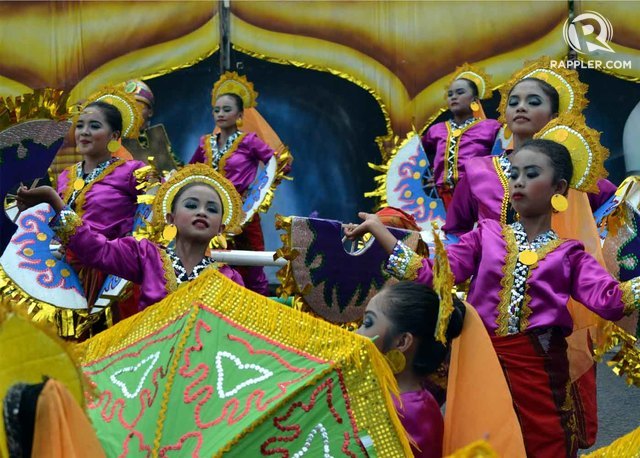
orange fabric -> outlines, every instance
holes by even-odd
[[[586,193],[570,189],[568,196],[569,206],[567,211],[554,214],[552,221],[552,226],[555,232],[562,238],[567,238],[581,241],[585,246],[585,250],[597,259],[600,264],[605,266],[601,248],[600,240]],[[598,344],[601,338],[600,332],[607,322],[574,300],[570,300],[568,306],[574,322],[574,331],[567,339],[569,346],[569,357],[571,368],[571,380],[575,381],[591,368],[593,361],[589,339],[591,338]]]
[[[592,340],[598,346],[604,337],[603,332],[607,322],[576,301],[570,299],[568,305],[574,324],[572,334],[566,338],[568,346],[567,352],[570,378],[573,383],[578,395],[578,401],[582,405],[585,436],[581,448],[594,443],[598,426],[595,369],[595,364],[592,351]],[[606,267],[602,252],[600,239],[586,193],[570,189],[568,194],[569,208],[564,212],[554,214],[552,221],[552,227],[560,237],[573,239],[581,241],[585,246],[585,250],[597,259],[601,265]]]
[[[50,378],[45,385],[38,399],[32,453],[32,457],[43,458],[70,458],[91,456],[98,458],[106,456],[88,418],[63,384]]]
[[[478,440],[486,439],[500,456],[509,457],[525,457],[524,442],[508,385],[486,329],[475,309],[467,304],[463,330],[461,336],[453,341],[447,390],[443,452],[445,456]]]
[[[395,207],[385,207],[375,213],[385,226],[416,231],[421,231],[422,229],[417,223],[413,215],[407,213],[402,210]]]

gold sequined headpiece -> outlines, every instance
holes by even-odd
[[[222,223],[226,226],[225,231],[230,234],[239,233],[243,217],[242,200],[232,183],[208,165],[198,163],[186,166],[174,174],[164,183],[160,187],[153,201],[151,227],[152,237],[157,239],[161,235],[166,224],[166,214],[171,212],[172,202],[179,191],[186,185],[192,183],[202,183],[212,187],[220,196],[223,208]]]
[[[559,98],[559,114],[566,113],[581,114],[588,102],[585,95],[587,91],[587,85],[581,82],[579,79],[577,71],[565,68],[551,67],[551,58],[544,56],[534,61],[527,62],[526,67],[515,73],[508,82],[503,85],[500,90],[501,98],[498,110],[500,114],[498,120],[502,123],[506,123],[506,119],[505,115],[509,93],[517,83],[526,78],[535,78],[547,82],[558,92]]]
[[[97,101],[101,101],[115,106],[120,112],[122,116],[123,124],[121,135],[124,138],[138,138],[140,134],[140,129],[144,122],[141,110],[136,101],[134,94],[126,92],[123,83],[122,85],[105,87],[89,96],[85,104],[83,104],[80,111],[82,111],[91,103]]]
[[[534,139],[543,139],[552,140],[565,146],[571,155],[574,170],[572,179],[569,186],[580,191],[598,193],[597,181],[602,178],[606,178],[608,174],[604,166],[604,162],[609,155],[609,150],[600,144],[600,132],[586,126],[583,115],[563,114],[548,123],[541,131],[534,135]]]
[[[476,84],[478,91],[478,98],[483,99],[490,98],[492,93],[491,88],[491,84],[490,76],[481,69],[472,66],[466,63],[456,69],[452,78],[447,86],[447,90],[455,80],[462,79],[470,80]]]
[[[236,94],[241,97],[245,109],[254,107],[257,105],[256,100],[259,94],[254,90],[253,83],[249,82],[245,76],[241,76],[235,72],[225,72],[214,85],[211,93],[212,97],[211,105],[215,106],[216,101],[220,95],[228,93]]]

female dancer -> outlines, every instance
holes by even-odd
[[[501,123],[485,117],[479,100],[491,95],[488,76],[466,64],[456,70],[456,75],[450,83],[447,92],[447,103],[453,119],[430,126],[422,140],[423,147],[433,167],[433,179],[439,195],[443,200],[446,209],[449,205],[455,186],[465,174],[465,166],[471,158],[489,156]]]
[[[426,377],[437,369],[444,360],[448,352],[450,341],[461,333],[464,316],[464,305],[456,300],[454,311],[449,321],[446,333],[447,346],[435,340],[435,334],[440,308],[440,301],[437,294],[430,288],[422,284],[413,282],[400,282],[386,287],[371,299],[366,309],[362,325],[357,332],[362,335],[373,338],[377,348],[386,355],[391,367],[397,378],[400,392],[400,402],[394,400],[403,425],[417,447],[412,447],[415,457],[441,457],[444,426],[439,404],[424,386]]]
[[[212,167],[233,183],[240,195],[244,195],[251,183],[255,180],[260,162],[266,164],[276,152],[254,133],[245,133],[239,130],[245,108],[254,106],[257,95],[251,83],[234,73],[224,75],[214,86],[212,93],[213,116],[219,132],[201,136],[200,144],[189,163],[204,163]],[[264,240],[258,213],[257,212],[250,222],[244,225],[242,234],[234,238],[235,248],[264,251]],[[261,294],[268,294],[268,283],[263,267],[247,267],[240,269],[247,287]]]
[[[571,388],[565,336],[571,332],[573,323],[566,304],[571,296],[605,319],[617,320],[640,306],[640,277],[620,284],[575,240],[560,239],[551,228],[552,201],[561,200],[569,185],[578,187],[583,182],[595,183],[597,177],[575,174],[570,154],[564,146],[549,140],[531,140],[526,142],[513,154],[509,182],[511,201],[520,218],[518,222],[507,225],[488,219],[482,220],[476,229],[462,236],[459,243],[448,247],[447,251],[456,283],[472,278],[468,299],[480,315],[489,333],[510,387],[529,456],[577,456],[580,406],[574,403],[575,394]],[[432,261],[418,256],[395,239],[373,215],[361,213],[364,222],[355,228],[345,230],[351,238],[370,231],[390,254],[388,269],[398,278],[415,280],[430,285],[433,281]]]
[[[502,91],[502,97],[500,105],[501,121],[505,121],[508,129],[512,132],[512,148],[504,150],[500,156],[472,159],[467,165],[465,178],[461,179],[447,212],[447,219],[443,231],[458,236],[470,231],[476,222],[485,218],[494,219],[503,223],[513,222],[514,213],[510,207],[507,182],[510,165],[508,155],[526,140],[530,139],[560,113],[580,114],[587,104],[585,96],[587,86],[579,81],[576,70],[550,69],[549,58],[542,58],[515,74]],[[604,179],[598,179],[599,192],[588,196],[592,211],[598,208],[616,191],[616,186]]]
[[[157,302],[173,291],[182,283],[194,279],[206,268],[217,269],[226,276],[242,285],[242,280],[237,272],[225,265],[214,262],[206,253],[211,239],[220,233],[238,231],[242,212],[241,200],[232,184],[208,166],[197,164],[185,167],[175,174],[160,187],[154,201],[152,227],[155,232],[163,232],[165,240],[175,238],[175,247],[160,246],[146,239],[138,240],[130,236],[111,240],[95,230],[67,205],[51,187],[41,187],[32,189],[20,188],[17,201],[20,208],[27,208],[45,202],[51,205],[58,214],[50,224],[64,245],[73,250],[83,264],[124,278],[140,285],[140,295],[139,310]]]

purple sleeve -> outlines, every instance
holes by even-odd
[[[137,283],[141,283],[144,275],[144,264],[158,257],[158,249],[154,244],[145,239],[138,241],[133,237],[127,237],[111,240],[94,231],[73,212],[67,211],[66,221],[60,226],[55,226],[55,218],[52,222],[52,226],[65,246],[69,248],[85,266],[92,267]]]
[[[608,180],[606,179],[600,179],[597,184],[599,191],[597,194],[589,193],[587,194],[592,212],[594,212],[607,202],[607,201],[617,190],[617,186]]]
[[[413,280],[425,284],[429,287],[433,287],[433,271],[434,259],[420,257],[402,242],[398,242],[388,260],[386,270],[400,280]],[[458,243],[448,246],[446,250],[450,266],[455,279],[455,283],[460,283],[466,280],[476,273],[481,254],[481,228],[477,228],[461,237]]]
[[[260,161],[265,164],[273,157],[275,151],[255,134],[251,132],[248,136],[251,143],[251,155],[256,159]]]
[[[603,318],[614,321],[622,318],[625,310],[625,304],[623,300],[623,292],[618,281],[613,278],[593,257],[582,249],[577,249],[567,254],[571,270],[571,296],[592,311]]]
[[[454,191],[452,200],[447,210],[446,218],[446,222],[442,229],[444,232],[459,236],[472,230],[478,217],[478,208],[477,203],[472,194],[466,174],[457,184]]]
[[[227,265],[223,265],[219,270],[219,272],[226,276],[228,278],[241,286],[245,286],[242,278],[240,274],[234,269]]]
[[[206,138],[206,135],[200,138],[200,140],[199,145],[191,158],[189,162],[189,164],[200,163],[205,163],[206,161],[205,147],[204,143]]]

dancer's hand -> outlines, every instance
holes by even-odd
[[[349,239],[353,240],[367,233],[371,233],[376,240],[380,243],[387,253],[391,254],[397,242],[397,240],[393,234],[384,226],[377,215],[364,212],[361,212],[357,215],[364,221],[358,225],[353,224],[347,225],[344,229],[345,236]]]
[[[364,212],[359,212],[358,215],[364,221],[358,225],[359,224],[349,224],[344,227],[344,231],[345,235],[349,240],[353,240],[367,233],[372,233],[376,230],[376,226],[380,226],[384,227],[377,215]]]
[[[17,192],[16,202],[19,210],[23,211],[28,208],[35,206],[41,203],[47,203],[51,205],[57,213],[64,208],[64,203],[60,197],[54,189],[48,186],[37,187],[30,189],[23,185],[21,185]]]

